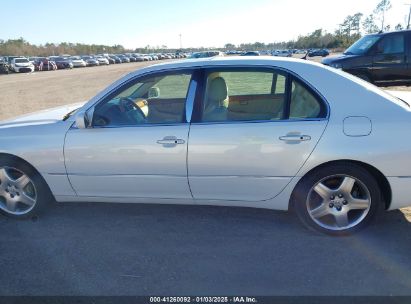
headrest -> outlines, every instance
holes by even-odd
[[[157,87],[151,87],[148,92],[148,98],[159,98],[160,96],[160,89]]]
[[[226,100],[228,96],[227,87],[225,80],[221,77],[217,77],[213,79],[212,79],[209,85],[208,92],[208,100],[212,102],[216,102],[220,103],[225,100]]]

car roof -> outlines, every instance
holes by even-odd
[[[231,56],[227,57],[219,56],[213,57],[193,59],[188,59],[157,64],[135,71],[131,74],[145,72],[157,71],[169,69],[188,68],[202,68],[212,66],[269,66],[276,66],[280,67],[284,65],[294,64],[301,65],[311,65],[324,67],[323,65],[312,61],[295,58],[289,58],[269,56],[248,57],[240,56]]]
[[[410,33],[411,31],[411,30],[397,30],[397,31],[381,32],[372,33],[367,35],[368,36],[382,36],[395,34],[400,33]]]

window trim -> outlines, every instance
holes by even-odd
[[[288,103],[288,114],[287,119],[290,121],[299,120],[304,119],[302,120],[309,119],[322,119],[320,118],[290,118],[291,111],[292,93],[292,86],[293,80],[301,85],[310,93],[315,97],[318,102],[319,100],[321,110],[320,113],[325,112],[324,118],[325,116],[325,119],[328,115],[329,111],[325,105],[325,103],[321,101],[320,95],[316,94],[315,90],[314,92],[311,88],[307,86],[307,84],[303,82],[299,79],[292,75],[289,77],[290,81],[288,89],[289,90]]]
[[[190,89],[192,89],[192,83],[195,78],[196,80],[196,74],[198,70],[195,67],[191,68],[185,68],[155,71],[137,75],[120,84],[120,85],[114,88],[106,94],[89,108],[86,112],[90,112],[92,116],[90,129],[115,128],[145,127],[164,126],[172,126],[185,125],[189,124],[186,117],[187,111],[188,98],[192,98],[194,94],[190,94]],[[98,106],[107,102],[116,96],[122,91],[130,87],[139,82],[142,82],[147,79],[164,75],[165,76],[170,75],[183,74],[185,73],[191,73],[191,77],[189,83],[185,99],[185,103],[182,122],[174,123],[160,123],[134,124],[130,125],[126,124],[122,125],[95,126],[93,123],[94,113]]]
[[[226,65],[222,66],[218,65],[212,65],[200,68],[201,72],[201,84],[198,88],[194,104],[194,112],[192,115],[193,118],[191,124],[201,125],[220,124],[233,124],[256,123],[267,123],[313,121],[328,121],[330,116],[331,109],[329,104],[325,97],[312,85],[294,72],[281,67],[261,65]],[[202,113],[207,79],[207,75],[213,70],[220,71],[220,72],[236,70],[240,70],[244,71],[248,70],[253,71],[279,71],[284,73],[286,77],[285,99],[285,110],[281,119],[275,120],[247,120],[225,121],[203,122],[202,120]],[[301,83],[310,93],[314,95],[324,109],[326,115],[322,118],[301,118],[291,119],[289,118],[291,102],[291,86],[293,78],[294,79]]]

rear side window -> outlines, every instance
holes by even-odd
[[[207,122],[230,121],[246,121],[279,120],[283,118],[286,100],[285,88],[286,76],[283,72],[279,71],[214,71],[208,74],[206,80],[206,87],[202,112],[202,121]]]
[[[402,34],[397,34],[393,35],[389,35],[383,38],[378,44],[378,53],[383,54],[391,54],[404,53],[404,35]]]
[[[307,87],[297,80],[293,80],[291,87],[290,110],[289,119],[306,119],[321,118],[325,117],[325,110],[322,103]]]
[[[254,70],[237,68],[233,68],[228,70],[218,70],[214,69],[206,73],[202,107],[199,111],[201,122],[257,121],[294,120],[324,118],[327,116],[327,108],[323,100],[313,90],[296,78],[281,70],[269,69]]]

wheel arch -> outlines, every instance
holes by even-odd
[[[376,180],[381,191],[383,201],[385,210],[389,209],[392,199],[392,192],[391,187],[387,179],[382,172],[373,166],[367,163],[360,161],[356,160],[344,159],[336,160],[323,163],[311,169],[302,176],[294,188],[291,195],[290,204],[291,208],[295,200],[293,200],[295,191],[306,176],[310,175],[313,172],[321,168],[329,166],[335,164],[348,164],[346,163],[354,164],[363,168],[369,172]]]
[[[0,160],[3,159],[12,159],[21,162],[32,170],[40,177],[44,184],[45,185],[46,185],[50,195],[55,199],[50,187],[43,176],[31,163],[19,156],[13,154],[2,152],[0,152]]]

